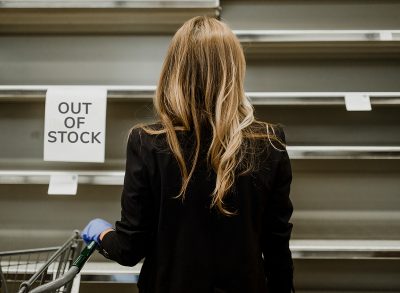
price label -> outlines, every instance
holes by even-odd
[[[347,111],[371,111],[371,109],[372,109],[369,95],[363,94],[349,94],[345,96],[345,103]]]

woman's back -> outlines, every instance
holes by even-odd
[[[292,225],[289,221],[293,208],[289,196],[292,177],[290,161],[286,150],[280,147],[286,143],[282,128],[255,119],[253,106],[245,94],[244,83],[246,63],[243,50],[237,37],[226,24],[212,17],[200,16],[186,21],[173,36],[164,61],[153,102],[156,116],[160,120],[156,124],[132,128],[127,146],[126,170],[121,202],[121,220],[116,222],[114,231],[110,223],[95,221],[87,226],[88,239],[97,239],[101,244],[104,255],[124,265],[133,265],[145,258],[138,285],[141,293],[207,293],[215,292],[238,293],[264,293],[269,288],[269,293],[289,293],[292,287],[293,267],[289,244]]]
[[[102,239],[103,254],[125,265],[135,265],[140,258],[145,257],[138,285],[141,292],[201,293],[214,292],[240,293],[247,292],[268,292],[267,287],[271,288],[270,292],[289,292],[292,285],[293,263],[288,245],[293,224],[288,222],[292,212],[292,205],[289,198],[291,175],[290,162],[286,151],[280,151],[265,142],[257,155],[258,169],[248,174],[237,177],[234,186],[224,200],[226,208],[236,212],[234,216],[228,217],[220,213],[217,208],[210,208],[217,175],[207,165],[206,156],[212,133],[203,130],[202,137],[202,145],[198,162],[187,189],[185,199],[177,198],[182,182],[180,170],[173,153],[169,149],[164,135],[150,135],[140,129],[134,129],[128,141],[126,174],[122,199],[122,218],[116,224],[116,233],[109,233]],[[179,132],[178,137],[186,160],[190,161],[191,155],[194,151],[194,138],[192,132]],[[284,141],[284,132],[279,127],[279,137]],[[158,124],[152,124],[152,129],[157,128]],[[270,283],[266,286],[266,275]],[[126,243],[122,248],[120,243]]]

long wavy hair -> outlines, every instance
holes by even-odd
[[[260,138],[272,139],[286,146],[275,133],[275,124],[255,120],[254,109],[244,91],[244,83],[246,64],[242,47],[238,39],[226,24],[214,18],[205,16],[199,16],[186,21],[179,29],[173,37],[163,64],[157,88],[153,102],[155,111],[163,128],[157,129],[141,124],[134,127],[140,127],[147,133],[152,135],[165,133],[168,144],[174,155],[179,165],[182,178],[182,184],[181,189],[177,197],[184,199],[186,190],[197,163],[199,156],[201,141],[201,132],[206,125],[212,129],[212,138],[207,154],[207,163],[216,172],[216,182],[212,197],[211,207],[216,206],[223,215],[234,215],[237,211],[229,211],[224,204],[224,199],[233,185],[239,169],[241,175],[251,171],[254,164],[254,156],[245,156],[252,153],[253,141]],[[190,131],[194,131],[194,155],[189,169],[186,163],[176,131]]]

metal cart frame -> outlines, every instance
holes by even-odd
[[[56,292],[70,293],[73,283],[74,278],[78,274],[97,246],[96,242],[92,242],[82,250],[82,246],[83,242],[78,231],[74,231],[74,234],[60,247],[55,247],[14,251],[0,252],[0,285],[3,293],[9,293],[7,286],[7,279],[5,275],[14,275],[13,281],[16,282],[22,281],[19,287],[18,293],[27,293]],[[28,269],[30,265],[35,265],[35,261],[39,261],[39,254],[47,254],[48,257],[37,271],[34,266],[35,271],[31,273]],[[2,271],[1,262],[3,258],[8,258],[9,262],[6,274]],[[30,259],[33,254],[37,254],[37,259]],[[20,266],[25,266],[21,273],[18,270]],[[23,273],[23,279],[16,278]],[[13,257],[18,259],[15,261],[10,261]],[[9,269],[14,266],[16,269]],[[24,261],[25,265],[21,265]],[[24,279],[30,276],[27,280]]]

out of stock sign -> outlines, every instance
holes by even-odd
[[[64,87],[52,87],[48,89],[46,94],[45,115],[44,146],[44,161],[50,161],[89,162],[104,162],[105,152],[105,129],[106,119],[107,89],[103,87],[89,86],[68,86]]]

